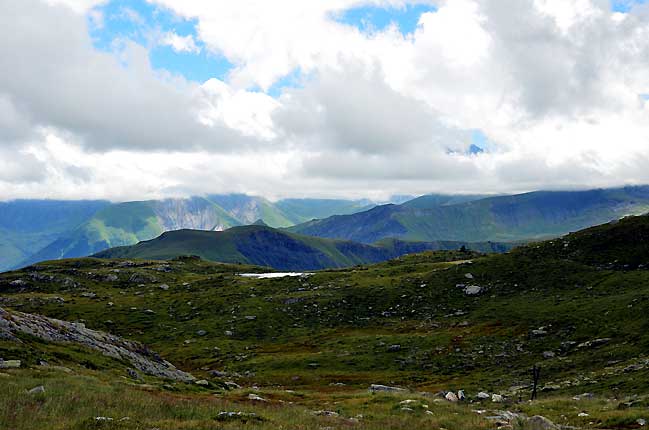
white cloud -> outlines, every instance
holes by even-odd
[[[110,0],[44,0],[47,4],[54,5],[61,5],[67,7],[76,13],[83,14],[100,5],[108,2]]]
[[[263,93],[234,89],[223,81],[213,78],[201,84],[204,107],[199,113],[199,118],[202,123],[211,126],[215,124],[223,123],[249,137],[256,137],[265,141],[271,140],[277,136],[272,118],[272,115],[281,104],[275,99]]]
[[[196,44],[194,39],[192,35],[181,36],[172,31],[164,33],[160,40],[160,44],[166,46],[170,46],[175,52],[198,53],[200,52],[200,48]]]
[[[9,100],[21,115],[29,120],[32,127],[52,127],[71,134],[89,148],[104,150],[117,148],[186,149],[207,147],[228,150],[247,143],[239,132],[215,121],[209,126],[199,123],[198,114],[204,105],[200,87],[179,77],[156,72],[151,68],[146,48],[127,41],[116,54],[97,51],[92,45],[88,36],[85,18],[60,7],[48,7],[32,0],[24,0],[0,12],[0,25],[6,32],[0,46],[0,95]]]
[[[197,33],[195,37],[162,32],[165,42],[179,52],[195,52],[199,47],[225,57],[236,66],[225,80],[211,79],[199,85],[167,73],[152,70],[144,47],[128,41],[115,53],[97,52],[88,38],[85,16],[97,2],[67,2],[65,7],[26,0],[11,8],[0,7],[0,24],[6,31],[0,46],[0,146],[4,170],[0,178],[0,198],[49,195],[61,197],[150,198],[168,195],[236,191],[268,195],[370,196],[380,198],[393,193],[526,191],[532,189],[621,185],[625,183],[649,183],[649,103],[638,96],[649,93],[649,6],[636,5],[628,14],[612,13],[608,0],[438,0],[436,12],[422,14],[416,32],[405,37],[394,27],[367,33],[334,20],[347,8],[371,5],[401,7],[409,0],[248,1],[150,0],[185,18],[197,19]],[[461,155],[471,142],[471,129],[481,129],[493,144],[489,152],[476,156]],[[302,71],[298,84],[274,98],[263,92],[297,69]],[[25,169],[6,168],[11,162]]]
[[[465,149],[469,143],[469,133],[464,130],[459,130],[444,122],[434,110],[423,102],[403,95],[393,89],[385,82],[381,69],[367,70],[359,63],[344,64],[343,70],[324,69],[305,84],[305,88],[287,90],[280,99],[281,106],[273,112],[276,125],[281,134],[281,138],[295,147],[310,151],[327,151],[335,153],[351,151],[364,155],[382,155],[391,156],[398,153],[407,154],[426,152],[434,156],[445,156],[449,149]]]
[[[225,56],[238,66],[231,75],[232,83],[241,86],[257,85],[264,89],[268,88],[279,78],[289,73],[297,67],[308,73],[322,65],[334,66],[341,54],[361,56],[373,61],[372,54],[379,54],[368,42],[368,38],[355,28],[338,23],[334,18],[345,10],[353,7],[370,5],[400,7],[410,3],[424,3],[424,1],[408,0],[337,0],[325,1],[281,0],[280,1],[250,0],[234,2],[225,0],[206,2],[199,0],[152,0],[186,18],[198,19],[197,33],[208,49]],[[366,48],[374,51],[365,55]]]

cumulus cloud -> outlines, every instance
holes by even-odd
[[[217,122],[207,126],[198,122],[197,113],[203,108],[199,86],[176,77],[162,75],[151,68],[145,47],[128,42],[115,54],[97,51],[91,44],[84,17],[61,7],[49,7],[33,0],[26,0],[14,4],[0,13],[0,25],[6,32],[0,47],[0,94],[6,100],[10,100],[35,127],[54,127],[73,134],[88,148],[99,150],[119,148],[188,149],[207,146],[225,149],[244,143],[239,133]]]
[[[452,148],[468,147],[470,140],[469,133],[444,123],[431,107],[422,102],[398,93],[385,82],[380,67],[369,71],[357,64],[347,64],[342,71],[326,69],[311,78],[302,89],[287,90],[280,99],[281,106],[274,112],[274,119],[282,138],[297,147],[310,151],[327,151],[335,153],[350,151],[363,155],[393,155],[399,153],[425,152],[432,155],[443,156]]]
[[[279,78],[298,68],[308,73],[323,64],[331,66],[336,63],[339,55],[344,52],[369,58],[363,51],[374,50],[366,37],[357,29],[337,22],[334,18],[347,9],[363,6],[400,8],[410,4],[437,3],[432,1],[418,0],[335,0],[324,2],[293,0],[283,0],[272,2],[261,0],[252,0],[233,2],[227,0],[207,2],[199,0],[153,0],[183,17],[198,20],[197,31],[199,37],[213,52],[224,55],[238,67],[231,73],[231,79],[234,84],[241,86],[257,85],[266,90]]]
[[[202,123],[211,126],[222,123],[248,137],[255,137],[265,142],[272,140],[277,136],[272,118],[273,113],[280,105],[278,101],[264,93],[236,89],[215,77],[201,84],[201,94],[203,102],[203,106],[199,113],[199,118]]]
[[[200,48],[196,44],[194,39],[192,35],[181,36],[172,31],[164,33],[160,40],[160,44],[166,46],[170,46],[175,52],[198,53],[200,52]]]
[[[0,93],[0,142],[16,144],[23,143],[32,133],[32,129],[31,124],[24,112],[21,112],[14,102],[8,95]]]
[[[16,152],[10,149],[0,148],[0,184],[4,183],[9,186],[13,186],[27,184],[33,186],[40,183],[47,178],[47,165],[43,163],[34,155],[26,151],[20,151]]]
[[[2,154],[0,198],[47,195],[62,197],[145,198],[198,193],[238,191],[277,197],[292,195],[382,197],[393,193],[458,192],[508,192],[547,188],[604,186],[649,182],[649,102],[640,95],[649,93],[649,5],[635,5],[626,13],[612,12],[608,0],[430,0],[437,10],[421,14],[415,32],[405,35],[394,26],[366,32],[337,20],[346,9],[365,6],[400,8],[419,0],[245,1],[149,0],[181,18],[196,20],[196,33],[180,36],[171,29],[160,29],[158,41],[190,56],[202,50],[224,57],[235,66],[225,78],[196,83],[151,67],[147,48],[129,40],[116,41],[114,53],[97,51],[88,34],[88,24],[101,26],[101,2],[76,0],[27,0],[10,4],[0,2],[0,23],[6,34],[0,45],[0,148]],[[487,152],[477,155],[466,154],[476,128],[491,141]]]
[[[76,13],[80,14],[85,13],[100,5],[108,2],[110,0],[45,0],[46,3],[50,5],[59,5],[67,7]]]

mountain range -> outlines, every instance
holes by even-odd
[[[300,235],[260,225],[234,227],[221,232],[197,230],[185,230],[169,231],[152,240],[141,242],[135,245],[113,248],[97,253],[95,257],[112,259],[116,258],[166,260],[181,256],[195,255],[207,260],[218,262],[256,265],[281,270],[314,270],[330,268],[340,268],[380,262],[407,254],[423,252],[429,250],[457,250],[463,247],[467,249],[482,252],[503,252],[511,249],[512,245],[486,242],[480,243],[466,243],[446,241],[428,242],[411,242],[389,239],[370,245],[347,241],[319,238]]]
[[[321,218],[336,214],[348,214],[373,207],[373,203],[367,200],[317,199],[291,199],[272,202],[261,197],[238,194],[115,203],[100,201],[21,200],[0,203],[0,271],[31,264],[38,261],[85,256],[112,247],[129,245],[154,238],[166,231],[182,229],[222,230],[235,226],[252,224],[259,220],[272,227],[285,227],[316,218]]]
[[[132,245],[153,239],[168,231],[188,229],[196,230],[219,231],[238,226],[256,224],[285,229],[288,233],[354,242],[370,245],[388,239],[410,242],[444,242],[478,243],[493,242],[517,242],[550,238],[626,216],[649,212],[649,186],[579,191],[541,191],[522,194],[501,196],[432,194],[408,200],[403,203],[377,205],[367,200],[290,199],[275,202],[259,197],[237,194],[117,203],[102,201],[59,202],[55,201],[14,201],[0,204],[0,270],[32,264],[38,261],[86,256],[111,248]],[[351,263],[355,261],[334,258],[322,267],[337,267],[344,261]],[[192,253],[190,249],[183,247],[183,252]],[[252,259],[258,265],[263,261]]]
[[[289,228],[292,232],[319,237],[342,239],[365,243],[372,243],[385,238],[395,238],[412,241],[444,240],[477,242],[484,241],[509,241],[532,240],[554,237],[626,216],[643,214],[649,211],[649,186],[638,186],[613,189],[602,189],[582,191],[541,191],[516,195],[487,197],[473,196],[452,197],[424,196],[399,205],[381,205],[369,210],[349,215],[336,215],[320,220],[314,220]]]

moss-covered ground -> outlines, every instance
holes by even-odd
[[[587,259],[570,247],[587,240],[580,236],[518,249],[507,254],[486,256],[460,252],[431,252],[404,257],[381,264],[320,272],[304,277],[269,279],[243,278],[238,273],[262,270],[254,267],[218,264],[187,258],[165,262],[86,259],[55,261],[0,275],[0,306],[72,321],[143,342],[182,369],[209,381],[207,388],[154,381],[139,383],[126,379],[125,363],[120,364],[69,345],[49,345],[27,338],[22,345],[0,341],[0,358],[24,360],[24,368],[0,379],[0,419],[10,420],[7,428],[95,428],[87,426],[117,426],[117,418],[131,417],[114,428],[349,428],[494,428],[494,421],[483,417],[496,407],[546,416],[561,424],[589,428],[638,428],[638,420],[648,415],[647,403],[638,400],[626,409],[623,402],[649,394],[649,284],[648,255],[640,248],[613,261]],[[473,401],[479,391],[504,395],[508,405],[467,403],[453,406],[435,396],[436,392],[463,389]],[[410,389],[406,395],[369,395],[369,384],[383,384]],[[541,365],[539,400],[530,404],[531,367]],[[59,427],[28,427],[27,411],[45,419],[61,420]],[[228,423],[214,418],[221,411],[254,411],[260,418],[234,417]],[[25,396],[26,388],[52,383],[43,398]],[[73,373],[56,373],[39,366],[40,361],[73,368]],[[95,415],[115,418],[110,424],[87,421]],[[337,417],[316,416],[312,411],[325,409],[339,413]],[[588,391],[596,397],[575,402],[572,397]],[[402,400],[415,400],[413,411],[403,410]],[[269,402],[248,401],[249,393],[257,393]],[[225,382],[236,382],[242,389],[227,390]],[[467,294],[469,285],[481,287],[476,295]]]

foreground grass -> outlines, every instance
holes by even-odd
[[[236,429],[240,428],[271,429],[290,429],[349,428],[366,429],[473,428],[478,429],[489,428],[489,422],[466,407],[437,402],[419,395],[375,395],[357,391],[328,393],[316,392],[297,392],[290,390],[238,390],[226,393],[196,392],[185,391],[179,386],[179,392],[164,391],[147,384],[134,384],[126,380],[107,378],[101,373],[68,374],[57,371],[31,369],[8,372],[1,376],[0,405],[0,428],[14,430],[96,429]],[[29,394],[27,390],[40,385],[45,386],[45,393]],[[243,412],[230,418],[219,418],[219,412]],[[253,392],[266,400],[254,401],[247,397]],[[323,410],[336,413],[317,414]]]
[[[22,369],[0,373],[0,428],[10,430],[158,429],[162,430],[259,429],[357,429],[361,430],[398,429],[489,429],[501,426],[524,430],[528,428],[523,418],[506,423],[494,417],[506,410],[524,416],[542,415],[560,425],[591,429],[625,429],[640,428],[639,421],[649,419],[646,398],[618,399],[602,396],[590,398],[552,397],[533,402],[495,404],[490,402],[453,404],[441,399],[414,393],[384,394],[371,394],[366,391],[339,388],[335,391],[298,391],[279,389],[242,389],[229,392],[196,391],[195,387],[178,384],[165,390],[158,385],[140,384],[109,374],[87,370],[71,373],[45,369]],[[41,385],[45,387],[45,393],[30,394],[28,390]],[[264,401],[249,400],[250,393],[262,397]],[[241,413],[224,418],[223,412]]]

